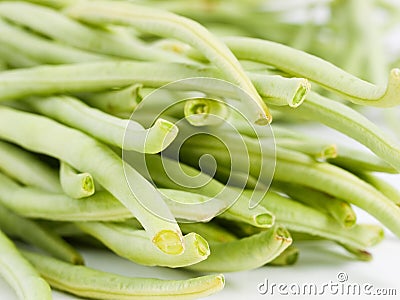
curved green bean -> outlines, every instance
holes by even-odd
[[[33,221],[19,216],[14,213],[0,204],[0,229],[9,235],[16,236],[22,240],[27,242],[32,245],[36,246],[47,252],[57,258],[75,264],[83,264],[83,259],[80,254],[60,237],[50,230],[41,226]]]
[[[50,288],[46,281],[42,279],[36,271],[22,255],[18,251],[15,246],[1,230],[0,233],[0,273],[16,292],[20,300],[51,300],[52,297]]]
[[[287,110],[283,107],[276,108],[283,110],[287,113],[294,114],[302,118],[320,122],[347,135],[368,147],[372,151],[399,171],[400,171],[400,145],[388,136],[378,127],[358,112],[343,104],[328,99],[310,91],[304,103],[293,111]]]
[[[75,168],[88,172],[105,188],[127,207],[141,222],[156,246],[166,253],[175,254],[183,253],[184,248],[180,229],[168,208],[155,188],[134,169],[128,165],[124,166],[121,158],[106,146],[82,133],[44,117],[18,111],[4,107],[0,107],[0,137],[16,143],[31,150],[53,156],[68,163]],[[163,210],[163,216],[167,216],[168,221],[148,211],[141,201],[145,201],[146,205],[155,211]],[[142,187],[133,192],[128,185],[126,177]],[[11,127],[10,124],[17,124]]]
[[[0,173],[0,202],[20,215],[30,218],[36,218],[59,221],[119,221],[131,218],[133,217],[132,213],[113,196],[108,191],[98,191],[93,195],[82,200],[71,198],[64,194],[54,193],[30,187],[21,187],[13,181]],[[201,195],[183,191],[164,189],[159,189],[164,200],[174,215],[184,221],[197,222],[203,222],[211,219],[221,212],[226,207],[226,203],[218,199],[212,199],[212,203],[202,206],[211,198]]]
[[[284,183],[274,182],[274,187],[277,186],[280,191],[285,193],[293,199],[298,201],[304,204],[326,213],[330,215],[340,224],[344,227],[351,227],[355,225],[356,221],[356,215],[349,203],[339,198],[331,196],[323,192],[318,191],[313,189],[288,183]]]
[[[372,185],[389,199],[394,202],[397,206],[400,206],[400,190],[376,175],[368,172],[355,172],[355,174],[363,180]]]
[[[151,278],[133,278],[104,272],[82,266],[71,265],[55,259],[41,255],[23,251],[23,255],[30,261],[39,272],[53,287],[81,297],[99,299],[111,300],[118,299],[122,300],[143,299],[149,300],[182,299],[196,299],[200,297],[205,297],[221,290],[224,286],[225,281],[223,275],[209,275],[186,280],[163,280]]]
[[[93,107],[100,109],[105,112],[112,114],[125,113],[127,112],[132,113],[142,99],[141,92],[142,84],[132,84],[130,86],[114,90],[107,91],[95,93],[78,93],[77,97]]]
[[[192,265],[204,260],[209,256],[210,250],[206,240],[196,233],[190,233],[183,237],[186,246],[184,251],[181,255],[172,256],[165,253],[154,247],[151,242],[147,233],[143,230],[133,228],[124,224],[99,222],[80,222],[75,224],[84,232],[94,237],[99,240],[111,250],[120,256],[128,259],[136,263],[148,266],[162,266],[174,268]]]
[[[111,55],[117,57],[144,60],[162,60],[166,61],[179,59],[179,56],[175,56],[169,53],[146,45],[136,40],[128,39],[109,30],[103,30],[98,27],[96,28],[87,26],[68,17],[59,12],[49,8],[24,2],[6,1],[0,2],[0,16],[21,25],[31,29],[55,40],[74,47],[94,52]]]
[[[85,198],[94,194],[95,188],[94,180],[90,173],[84,172],[85,173],[80,173],[72,167],[67,163],[63,161],[60,161],[60,180],[62,188],[65,194],[71,197],[76,199]]]
[[[281,224],[290,230],[307,233],[312,235],[329,239],[343,244],[349,246],[362,249],[376,244],[382,240],[384,233],[382,228],[376,226],[362,225],[357,224],[350,228],[344,228],[328,215],[317,210],[280,195],[269,191],[260,204],[275,213],[277,224]],[[246,190],[245,193],[251,193]]]
[[[254,235],[237,240],[224,243],[220,243],[210,242],[211,254],[207,259],[197,264],[187,267],[188,269],[198,271],[214,272],[217,270],[225,272],[229,272],[253,269],[262,266],[271,261],[281,254],[292,242],[289,232],[283,227],[279,226],[275,226],[267,230]]]
[[[0,140],[0,170],[16,180],[26,185],[37,187],[53,192],[59,192],[62,190],[60,184],[57,172],[48,165],[40,160],[40,159],[31,153],[9,143]]]
[[[199,171],[189,166],[166,157],[161,158],[156,155],[147,155],[146,160],[147,168],[140,163],[140,159],[135,166],[140,173],[152,180],[159,186],[174,189],[198,193],[202,194],[209,197],[215,197],[220,200],[224,201],[227,206],[232,205],[218,217],[245,222],[258,227],[270,228],[274,222],[274,216],[267,210],[258,206],[252,209],[249,206],[250,200],[242,195],[239,191],[234,188],[226,186],[204,173],[199,173]],[[183,170],[183,173],[173,174],[176,176],[173,181],[166,173],[166,170]],[[192,189],[191,186],[200,186]],[[237,201],[233,203],[234,198]],[[131,158],[135,157],[132,154]],[[204,185],[199,183],[206,183]]]
[[[14,25],[7,23],[0,16],[0,29],[3,34],[0,37],[0,41],[5,47],[9,47],[19,49],[21,53],[29,58],[31,58],[39,64],[51,64],[72,63],[76,63],[84,61],[97,61],[107,59],[107,57],[66,46],[59,43],[55,43],[44,38],[33,34]],[[0,4],[0,15],[2,14],[1,6],[4,2]]]
[[[222,39],[239,59],[244,59],[253,60],[271,65],[292,75],[309,79],[324,87],[333,91],[351,102],[358,104],[382,107],[389,107],[398,105],[400,102],[398,95],[400,92],[400,69],[393,69],[390,73],[387,86],[376,86],[368,82],[362,80],[346,72],[332,64],[320,58],[278,43],[253,38],[237,37],[231,37]]]
[[[159,11],[130,3],[116,2],[105,2],[79,2],[66,7],[64,10],[68,16],[95,24],[102,25],[109,23],[128,26],[132,26],[139,30],[177,39],[189,44],[200,51],[207,57],[209,61],[216,65],[226,79],[238,85],[251,96],[256,105],[253,109],[254,117],[252,121],[261,124],[269,123],[272,119],[268,109],[236,58],[227,47],[202,26],[198,23],[189,19],[167,12]]]
[[[66,96],[54,96],[52,97],[37,99],[28,99],[27,104],[39,112],[65,124],[80,130],[106,143],[128,150],[133,150],[146,153],[157,153],[165,149],[174,139],[179,131],[173,123],[163,119],[157,119],[153,126],[148,129],[144,129],[140,124],[132,120],[120,119],[88,106],[76,99]]]

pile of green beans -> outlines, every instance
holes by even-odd
[[[296,241],[308,239],[329,240],[343,247],[352,258],[366,261],[373,258],[367,249],[384,239],[384,228],[378,225],[358,224],[354,205],[367,212],[398,237],[400,233],[400,190],[381,179],[377,173],[399,174],[400,170],[400,142],[364,116],[361,107],[383,107],[394,121],[400,104],[400,69],[395,68],[400,58],[385,61],[382,43],[372,42],[379,37],[372,9],[378,7],[399,16],[400,10],[387,3],[357,0],[324,2],[332,17],[321,24],[286,22],[284,15],[294,9],[309,9],[317,5],[312,2],[299,8],[270,10],[263,0],[241,1],[147,1],[32,0],[28,1],[0,1],[0,273],[15,290],[19,298],[36,300],[51,299],[51,287],[80,297],[99,299],[194,299],[210,295],[223,289],[226,280],[221,273],[295,264],[299,255]],[[193,279],[165,280],[150,278],[131,278],[86,267],[79,250],[82,245],[107,249],[125,259],[141,265],[184,269],[201,273]],[[323,124],[348,136],[370,150],[361,150],[297,130],[306,121],[317,127]],[[324,30],[331,30],[329,41],[317,39]],[[192,132],[193,128],[200,131],[184,141],[180,135]],[[206,155],[213,157],[214,164],[200,164]],[[360,23],[361,14],[370,16],[371,24]],[[166,105],[170,106],[155,117],[153,113]],[[351,39],[360,32],[359,44]],[[239,89],[245,97],[236,97]]]

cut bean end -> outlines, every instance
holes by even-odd
[[[153,239],[153,243],[162,251],[167,254],[176,255],[183,253],[184,249],[183,241],[180,235],[177,233],[173,231],[169,230],[161,230]]]

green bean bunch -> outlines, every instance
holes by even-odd
[[[225,280],[221,273],[290,265],[297,261],[300,252],[295,243],[301,240],[329,240],[343,247],[353,259],[367,261],[373,258],[367,249],[382,241],[386,228],[400,238],[400,190],[381,179],[378,173],[398,174],[400,170],[400,141],[369,119],[363,111],[382,108],[395,124],[400,102],[400,71],[397,57],[386,59],[382,42],[383,28],[392,28],[400,10],[385,1],[323,1],[274,9],[269,1],[187,1],[34,0],[30,1],[0,1],[0,273],[21,299],[51,299],[51,287],[87,299],[195,299],[213,294],[224,288]],[[87,267],[79,250],[83,246],[97,247],[114,253],[126,260],[149,267],[181,268],[199,273],[195,278],[176,280],[128,277]],[[299,130],[304,124],[325,125],[348,136],[363,146],[364,150]],[[294,10],[310,11],[321,7],[330,11],[330,17],[317,24],[308,19],[297,23],[287,21],[287,15]],[[366,211],[383,225],[359,224],[354,206]],[[388,12],[390,17],[381,25],[374,13],[374,8]],[[366,16],[372,21],[368,25],[361,20]]]

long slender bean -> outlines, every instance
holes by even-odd
[[[57,258],[75,264],[83,264],[83,259],[80,254],[60,237],[50,230],[44,228],[35,222],[31,220],[18,216],[11,211],[0,204],[0,226],[1,230],[9,235],[15,236],[25,241],[42,249]]]
[[[26,56],[21,50],[1,44],[0,47],[0,55],[3,61],[7,63],[7,67],[8,66],[12,68],[24,68],[36,66],[38,65],[38,62],[31,58]]]
[[[311,156],[318,160],[325,160],[331,158],[335,158],[337,155],[337,147],[335,144],[331,144],[321,141],[314,140],[310,139],[301,139],[303,140],[288,138],[280,138],[276,140],[276,144],[281,147],[302,152]]]
[[[279,184],[278,182],[274,182],[274,186],[278,185],[278,188],[289,196],[293,199],[301,202],[306,205],[310,206],[314,208],[322,211],[330,215],[340,224],[345,227],[351,227],[355,225],[356,221],[356,215],[349,203],[343,200],[329,195],[325,193],[301,186],[294,185],[289,183]]]
[[[65,124],[71,126],[87,133],[106,143],[128,150],[133,150],[148,153],[158,153],[167,147],[177,135],[178,130],[176,126],[167,120],[158,119],[153,126],[148,129],[144,129],[140,124],[131,120],[122,119],[112,116],[93,108],[91,108],[78,100],[67,96],[54,96],[49,98],[37,99],[30,99],[27,103],[37,111]]]
[[[333,240],[352,247],[363,249],[376,244],[382,240],[384,234],[382,228],[376,226],[362,225],[357,224],[350,228],[344,228],[328,215],[317,210],[272,192],[268,192],[266,196],[262,200],[261,204],[273,212],[276,216],[277,224],[281,224],[291,230],[303,232]]]
[[[189,44],[203,53],[208,59],[211,62],[217,66],[226,79],[231,81],[241,87],[249,94],[256,104],[253,109],[255,119],[251,121],[263,124],[271,122],[271,116],[268,109],[236,58],[227,47],[202,26],[198,23],[186,18],[167,12],[159,11],[130,3],[100,2],[83,2],[68,6],[65,10],[68,16],[100,25],[110,23],[122,25],[132,26],[139,30],[163,36],[175,38]]]
[[[347,135],[368,147],[372,151],[377,155],[386,161],[399,171],[400,169],[400,145],[390,137],[385,134],[382,130],[362,115],[349,107],[345,105],[328,99],[315,93],[310,92],[303,104],[296,109],[296,114],[301,117],[307,119],[320,122]],[[279,110],[284,110],[284,107],[279,107]],[[289,109],[284,112],[290,113]]]
[[[132,113],[142,99],[140,91],[142,88],[142,84],[134,84],[124,88],[109,91],[94,93],[78,93],[77,96],[80,99],[84,100],[87,104],[111,114],[115,114],[123,112],[127,112]]]
[[[366,172],[355,172],[356,175],[373,186],[383,194],[389,199],[394,202],[397,206],[400,206],[400,193],[399,189],[393,186],[389,183],[383,179],[374,174]]]
[[[195,265],[187,267],[192,270],[201,271],[214,272],[218,270],[225,272],[229,272],[252,269],[259,267],[271,261],[281,254],[292,242],[289,232],[283,227],[279,226],[275,226],[260,233],[244,238],[238,240],[225,243],[216,243],[210,242],[211,254],[207,259]]]
[[[166,254],[153,246],[147,234],[144,230],[136,229],[126,225],[117,223],[93,222],[80,222],[75,224],[84,232],[94,237],[99,240],[115,253],[136,263],[149,266],[162,266],[174,268],[192,265],[204,260],[209,256],[210,250],[206,240],[196,233],[190,233],[184,236],[185,249],[183,253],[179,255],[173,256]]]
[[[328,62],[317,57],[281,44],[268,41],[251,38],[245,38],[231,37],[222,39],[239,59],[247,59],[265,63],[273,66],[295,76],[307,78],[333,91],[348,100],[354,103],[382,107],[386,107],[395,106],[399,104],[398,94],[400,90],[400,69],[394,69],[390,72],[389,79],[387,86],[376,86],[368,82],[362,80],[348,73]]]
[[[61,13],[49,8],[24,2],[2,1],[0,4],[0,16],[14,22],[31,29],[41,34],[68,45],[93,52],[101,53],[123,58],[146,60],[179,60],[179,57],[152,47],[147,46],[140,42],[132,39],[127,39],[109,30],[102,30],[99,28],[90,27],[67,17]],[[52,23],[52,27],[47,25]]]
[[[348,146],[341,144],[337,144],[337,153],[336,157],[332,157],[327,159],[327,161],[333,164],[352,171],[356,171],[358,170],[368,172],[374,172],[395,173],[399,173],[399,171],[382,159],[373,154],[363,150],[354,149]]]
[[[50,288],[46,281],[42,279],[36,271],[22,255],[18,251],[15,246],[1,230],[0,233],[0,273],[16,292],[20,300],[51,300],[52,297]]]
[[[23,254],[38,270],[41,275],[54,287],[81,297],[99,299],[119,299],[123,300],[134,299],[147,299],[151,300],[160,299],[195,299],[201,297],[205,297],[221,290],[224,286],[225,281],[223,275],[211,275],[185,280],[163,280],[151,278],[133,278],[104,272],[81,266],[76,266],[45,256],[24,251]]]
[[[85,198],[94,194],[95,188],[94,180],[90,173],[84,172],[85,173],[80,173],[72,167],[67,163],[63,161],[60,161],[60,180],[62,188],[65,194],[71,197],[76,199]]]
[[[137,171],[128,165],[124,167],[121,159],[112,151],[101,143],[78,131],[67,127],[44,117],[18,111],[4,107],[0,107],[0,137],[14,142],[31,150],[50,155],[66,162],[77,169],[89,172],[103,187],[107,189],[133,213],[141,222],[156,246],[166,253],[175,254],[182,253],[184,249],[181,232],[171,213],[159,194],[150,183],[143,178]],[[140,184],[141,188],[132,192],[126,179],[134,180],[135,184]],[[143,203],[154,212],[162,211],[169,221],[162,218],[144,208]],[[10,127],[10,124],[18,124],[18,127]]]
[[[171,82],[186,78],[199,77],[221,78],[222,76],[218,69],[210,67],[201,67],[194,65],[174,63],[163,63],[128,61],[103,61],[68,65],[50,66],[41,66],[23,70],[3,72],[0,76],[0,87],[4,87],[0,92],[0,100],[15,99],[35,95],[47,95],[63,93],[102,92],[109,89],[122,88],[134,84],[141,84],[147,87],[157,88]],[[303,101],[305,96],[303,90],[298,88],[296,82],[302,79],[289,79],[272,75],[258,75],[254,77],[254,81],[265,101],[269,104],[282,106],[287,104],[295,106]],[[231,95],[238,98],[237,90],[227,90],[227,83],[223,85],[208,86],[209,93],[222,96]],[[204,87],[199,80],[192,88],[204,91]],[[248,103],[244,103],[244,107],[248,107]],[[191,80],[192,85],[197,82]],[[254,75],[249,73],[250,78]],[[298,104],[290,104],[295,102]]]
[[[333,165],[327,163],[317,162],[308,156],[299,152],[277,148],[276,164],[274,176],[275,180],[306,186],[310,188],[316,189],[347,201],[358,206],[373,215],[392,231],[397,235],[400,235],[400,211],[397,206],[380,192],[373,187],[349,172]],[[191,150],[192,156],[201,155],[206,151],[213,156],[217,163],[224,165],[227,164],[226,158],[228,154],[224,148],[212,147],[207,146],[207,149],[198,145],[186,148]],[[268,157],[269,153],[265,153],[265,157],[261,160],[258,156],[250,155],[250,159],[256,164],[264,164],[268,166],[275,161],[275,156]],[[258,153],[259,142],[242,136],[250,150],[249,153]],[[232,147],[229,148],[230,153],[236,151],[240,151],[240,148],[235,149],[234,135],[228,135],[232,142]],[[199,137],[206,143],[207,135]],[[257,175],[252,173],[250,168],[250,174]]]
[[[166,157],[161,158],[155,155],[150,155],[146,156],[147,169],[141,162],[140,157],[138,161],[136,156],[132,153],[129,157],[129,161],[135,161],[135,166],[142,175],[148,177],[155,182],[158,186],[198,193],[211,197],[215,197],[225,202],[228,208],[220,217],[238,220],[251,224],[258,227],[263,227],[267,228],[272,226],[274,222],[274,217],[270,212],[259,207],[249,209],[250,199],[243,196],[240,192],[233,188],[225,186],[208,175],[204,173],[200,173],[195,169]],[[179,170],[180,168],[184,172],[174,174],[175,178],[173,180],[166,174],[166,170]]]
[[[21,50],[21,53],[35,60],[39,64],[50,64],[71,63],[75,63],[85,61],[97,61],[107,59],[107,56],[103,56],[84,51],[56,43],[42,37],[34,35],[14,25],[7,23],[0,17],[0,28],[3,34],[0,37],[0,41],[3,45]],[[0,16],[1,14],[1,3],[0,5]]]
[[[60,192],[61,188],[57,173],[58,172],[50,167],[50,166],[43,162],[37,157],[31,153],[11,144],[0,140],[0,170],[15,179],[26,185],[42,188],[51,192]]]

